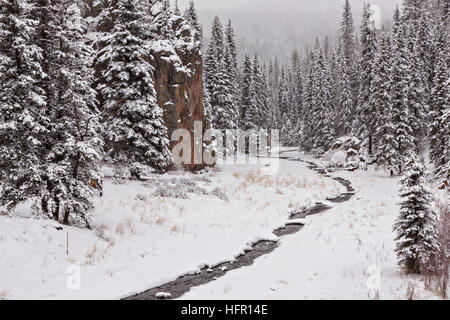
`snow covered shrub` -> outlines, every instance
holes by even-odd
[[[208,193],[204,188],[199,186],[195,181],[185,178],[172,178],[160,181],[156,186],[156,191],[154,192],[154,196],[166,197],[182,199],[189,199],[188,193],[197,194],[204,195]]]
[[[183,199],[189,199],[189,198],[185,189],[179,188],[175,188],[171,185],[162,184],[158,186],[157,186],[156,190],[153,195],[155,196],[172,198]]]
[[[400,195],[404,200],[400,203],[400,213],[394,225],[394,230],[397,234],[396,240],[397,242],[396,251],[399,263],[407,272],[418,273],[422,273],[427,272],[431,262],[435,259],[440,249],[436,221],[436,213],[431,206],[432,200],[432,194],[426,185],[425,175],[426,173],[424,164],[416,156],[412,155],[407,163],[405,175],[401,181]]]
[[[323,159],[328,166],[332,167],[352,169],[362,168],[365,169],[366,167],[366,162],[364,157],[362,154],[361,142],[358,138],[350,136],[345,136],[337,139],[333,144],[330,150],[324,155]]]
[[[229,199],[228,197],[223,191],[216,187],[215,189],[211,191],[211,195],[213,195],[220,199],[225,201],[229,201]]]

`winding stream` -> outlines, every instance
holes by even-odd
[[[156,297],[158,293],[170,293],[170,297],[165,297],[165,299],[175,299],[180,297],[189,291],[192,287],[196,287],[213,281],[220,277],[224,276],[229,271],[247,266],[252,265],[258,257],[269,254],[277,248],[279,244],[277,241],[259,241],[251,245],[251,250],[247,251],[243,254],[237,257],[235,261],[222,263],[214,267],[204,267],[198,273],[192,274],[186,274],[181,276],[175,280],[132,296],[125,298],[125,300],[157,300],[162,298]],[[348,180],[337,177],[331,177],[325,169],[318,168],[314,163],[295,158],[285,157],[281,157],[281,159],[303,162],[307,164],[308,168],[313,170],[326,177],[330,177],[346,187],[347,191],[334,198],[328,198],[327,201],[335,203],[341,203],[347,201],[353,196],[355,191]],[[321,213],[332,208],[322,203],[318,202],[314,206],[292,214],[288,220],[300,219],[310,215]],[[294,221],[290,225],[289,221],[284,227],[274,230],[274,234],[281,238],[288,235],[293,234],[301,230],[303,225]]]

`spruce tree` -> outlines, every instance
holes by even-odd
[[[411,23],[407,25],[407,41],[408,65],[409,75],[406,99],[410,115],[410,124],[413,131],[415,144],[418,152],[424,149],[423,142],[427,132],[426,115],[428,109],[425,84],[425,79],[422,64],[419,55],[419,48],[417,36],[414,33],[414,29]]]
[[[116,18],[116,22],[111,34],[108,45],[98,53],[97,63],[107,66],[98,88],[101,94],[102,106],[105,115],[104,119],[106,126],[106,141],[111,159],[116,163],[123,163],[129,166],[132,174],[138,176],[140,175],[139,164],[145,164],[162,171],[168,168],[172,163],[172,158],[168,146],[167,129],[163,120],[163,111],[157,104],[153,78],[154,68],[151,64],[150,48],[146,32],[150,27],[145,24],[146,19],[145,11],[137,0],[118,0],[116,7],[112,8],[112,13]]]
[[[306,151],[311,151],[313,147],[314,136],[313,135],[314,126],[313,121],[313,97],[314,75],[314,67],[316,56],[311,50],[308,55],[306,63],[306,69],[304,82],[303,99],[303,113],[302,129],[303,135],[301,145]]]
[[[370,6],[364,5],[363,18],[360,32],[361,36],[361,50],[359,62],[360,67],[359,86],[358,108],[356,112],[357,116],[357,119],[354,131],[359,138],[367,144],[369,154],[373,154],[373,138],[375,127],[375,109],[371,108],[369,101],[372,83],[374,78],[373,69],[377,47],[377,40],[375,26],[371,18]]]
[[[404,38],[404,26],[399,8],[397,7],[394,14],[393,37],[392,76],[392,118],[395,128],[395,139],[397,143],[397,153],[399,158],[398,165],[398,169],[401,174],[402,170],[402,167],[405,161],[405,156],[414,149],[413,135],[409,120],[410,119],[408,106],[406,102],[407,95],[408,79],[409,70],[408,69],[408,56]]]
[[[334,111],[331,98],[331,77],[327,67],[323,51],[320,47],[317,51],[315,62],[313,66],[313,73],[311,89],[311,104],[310,125],[312,129],[313,149],[316,153],[321,154],[329,149],[335,137],[333,115]]]
[[[443,47],[439,56],[437,64],[435,76],[433,81],[434,85],[432,92],[432,106],[430,130],[430,158],[435,167],[435,175],[439,182],[450,184],[450,125],[450,61],[448,53],[448,47]]]
[[[212,108],[212,120],[214,128],[223,130],[228,129],[233,129],[237,128],[237,110],[235,99],[235,87],[232,83],[236,80],[228,67],[227,62],[233,60],[233,53],[230,46],[226,45],[222,25],[217,15],[214,19],[212,27],[212,33],[207,53],[205,59],[205,85],[209,95]]]
[[[196,40],[200,42],[202,45],[203,41],[203,33],[201,24],[200,24],[198,15],[197,10],[196,10],[194,1],[190,1],[188,6],[184,14],[185,19],[186,19],[196,32]]]
[[[57,44],[56,49],[57,56],[52,65],[56,69],[51,72],[54,76],[51,81],[56,84],[57,89],[54,104],[50,104],[49,114],[53,124],[49,137],[51,144],[50,151],[45,160],[46,173],[43,179],[46,185],[45,192],[41,195],[43,202],[48,208],[51,203],[53,219],[59,220],[62,211],[62,217],[65,224],[78,220],[85,222],[87,227],[90,227],[87,217],[88,212],[93,209],[94,198],[100,191],[92,185],[100,186],[101,176],[99,168],[103,143],[100,137],[99,111],[97,107],[96,92],[91,88],[94,80],[92,71],[90,67],[90,58],[93,54],[92,49],[86,45],[85,29],[79,8],[68,0],[57,1],[54,6],[61,23],[59,32],[53,36]]]
[[[449,32],[450,10],[444,6],[438,9],[437,16],[436,38],[435,42],[437,54],[436,62],[434,66],[431,97],[429,134],[430,148],[430,158],[435,167],[434,174],[437,180],[444,185],[450,185],[450,156],[448,150],[450,150],[450,91],[450,61],[448,53],[449,48],[448,35]]]
[[[425,271],[439,249],[438,236],[436,225],[436,214],[430,205],[433,199],[431,191],[426,187],[426,173],[424,165],[416,156],[411,155],[406,167],[406,171],[404,176],[401,181],[400,195],[403,199],[400,205],[401,209],[398,217],[394,225],[394,230],[397,234],[396,239],[397,243],[396,250],[398,262],[407,272],[420,273]]]
[[[230,19],[225,28],[224,43],[225,49],[224,66],[226,70],[227,76],[229,80],[230,98],[232,100],[233,116],[234,127],[237,127],[238,123],[239,113],[239,109],[238,107],[240,99],[239,94],[239,75],[237,59],[237,49],[234,30]]]
[[[342,46],[343,55],[348,67],[353,63],[354,59],[355,48],[354,35],[354,23],[349,0],[346,0],[344,5],[341,26],[341,32],[340,39]]]
[[[240,127],[245,130],[254,129],[257,127],[255,122],[257,115],[255,96],[253,80],[253,68],[251,58],[246,54],[244,62],[242,73],[241,107],[240,116]]]
[[[337,92],[337,103],[338,101],[336,116],[336,132],[338,136],[346,135],[350,134],[353,126],[354,108],[354,104],[352,87],[350,69],[347,67],[344,52],[341,48],[338,53],[337,66],[338,70],[337,77],[339,90]]]
[[[268,102],[267,101],[267,92],[265,80],[264,76],[263,71],[260,66],[257,54],[256,54],[253,61],[253,75],[252,73],[255,98],[256,117],[255,122],[257,128],[266,128]]]
[[[11,209],[23,201],[39,197],[41,193],[41,180],[44,173],[42,164],[45,153],[43,146],[46,141],[46,136],[49,132],[47,127],[50,120],[45,113],[47,102],[46,92],[42,86],[41,79],[44,72],[42,68],[43,53],[41,48],[36,45],[36,26],[38,22],[35,17],[35,5],[28,1],[20,0],[3,1],[0,11],[0,169],[2,180],[2,185],[0,198],[1,204]]]
[[[149,0],[149,14],[151,21],[150,28],[155,38],[166,40],[171,38],[172,34],[171,13],[170,4],[169,0]],[[145,8],[142,3],[137,3],[133,5],[139,5],[143,11]],[[118,6],[121,4],[117,4]]]
[[[358,85],[355,70],[356,72],[355,55],[355,34],[353,17],[351,8],[349,0],[346,0],[343,8],[342,23],[341,21],[340,39],[341,47],[343,58],[343,63],[342,67],[345,68],[349,78],[351,89],[352,98],[354,105],[356,102],[356,98]]]
[[[380,39],[379,48],[374,65],[374,77],[371,88],[370,105],[376,112],[375,136],[376,140],[376,157],[377,165],[385,168],[393,175],[399,164],[398,153],[398,143],[395,138],[396,136],[396,129],[392,117],[392,98],[391,94],[392,82],[392,67],[391,45],[389,36],[385,32]]]

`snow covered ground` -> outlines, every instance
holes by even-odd
[[[335,205],[328,211],[318,215],[308,217],[306,225],[300,232],[282,239],[279,248],[269,255],[261,257],[252,266],[232,271],[223,277],[206,285],[194,288],[181,298],[186,299],[201,299],[207,297],[213,299],[372,299],[376,297],[383,299],[407,299],[408,289],[414,289],[413,299],[430,299],[437,298],[430,292],[426,291],[420,278],[402,275],[397,265],[394,250],[394,237],[392,226],[398,212],[397,204],[399,201],[397,179],[391,179],[385,172],[369,170],[368,172],[338,172],[334,175],[350,180],[357,193],[349,202]]]
[[[19,209],[13,218],[0,212],[0,299],[117,299],[165,283],[188,271],[195,271],[205,264],[214,265],[226,260],[231,260],[245,249],[249,243],[262,239],[277,239],[271,231],[285,224],[290,212],[343,192],[343,187],[332,179],[324,178],[310,170],[302,163],[280,160],[280,171],[274,176],[263,175],[260,170],[267,160],[262,160],[262,165],[222,165],[210,171],[195,175],[179,171],[161,176],[151,176],[148,182],[138,182],[106,180],[104,188],[105,196],[98,200],[92,219],[97,232],[71,227],[61,226],[50,220],[28,218],[26,207]],[[282,247],[267,259],[285,254],[287,260],[277,266],[272,262],[268,266],[277,267],[279,276],[274,274],[264,274],[264,267],[253,273],[255,266],[233,273],[223,281],[193,291],[191,297],[201,297],[228,297],[237,296],[255,298],[267,293],[257,291],[270,283],[265,281],[239,291],[234,277],[245,273],[248,278],[263,276],[267,280],[273,277],[293,285],[309,273],[319,262],[323,264],[316,272],[322,275],[329,268],[339,268],[339,263],[326,255],[331,248],[338,248],[343,241],[351,242],[354,231],[348,229],[353,220],[343,211],[343,216],[332,220],[320,217],[309,226],[309,230],[284,241]],[[292,261],[302,261],[304,268],[287,280],[288,272],[295,272],[294,266],[288,267]],[[302,239],[318,241],[320,248],[306,243]],[[223,283],[231,285],[231,291],[223,292]],[[81,282],[78,290],[76,278],[79,273]],[[290,294],[286,291],[275,297],[280,298]],[[338,234],[338,228],[346,229],[346,233]],[[319,294],[319,288],[311,292]],[[211,289],[216,293],[209,296]],[[343,226],[340,219],[346,219]]]

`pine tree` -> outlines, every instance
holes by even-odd
[[[150,62],[150,50],[145,31],[149,29],[145,22],[145,10],[139,6],[139,2],[132,0],[119,0],[112,13],[116,16],[116,22],[107,46],[98,53],[97,63],[107,66],[98,89],[99,89],[103,103],[102,108],[105,114],[107,146],[111,149],[110,156],[115,162],[128,164],[133,175],[140,176],[139,164],[146,164],[158,170],[164,170],[173,163],[168,147],[167,130],[163,121],[163,111],[158,105],[152,76],[154,69]]]
[[[429,138],[430,142],[430,158],[435,167],[434,174],[438,181],[448,185],[450,184],[450,158],[448,150],[450,150],[450,91],[450,61],[448,53],[449,47],[448,39],[450,15],[449,4],[446,7],[438,8],[438,12],[435,45],[438,52],[433,73],[432,92],[431,96]]]
[[[350,0],[346,0],[344,6],[343,15],[341,25],[341,32],[340,39],[342,46],[343,56],[348,68],[351,69],[354,58],[355,51],[354,32],[354,25],[353,18],[349,1]]]
[[[420,273],[425,271],[428,264],[439,250],[438,235],[436,225],[436,214],[431,207],[432,197],[431,191],[426,187],[425,170],[423,163],[414,156],[411,157],[407,164],[405,175],[401,181],[400,195],[403,199],[399,215],[394,225],[394,230],[397,234],[396,240],[397,242],[396,251],[399,264],[409,272]]]
[[[448,47],[443,47],[439,56],[434,79],[434,86],[432,92],[432,106],[430,130],[430,157],[435,167],[435,174],[436,178],[443,182],[448,184],[450,181],[450,156],[449,152],[450,140],[450,61],[448,53]]]
[[[44,73],[41,62],[43,58],[42,50],[35,42],[37,21],[34,17],[35,6],[30,2],[22,0],[3,1],[0,11],[0,169],[2,180],[1,203],[11,209],[23,201],[39,197],[41,189],[41,181],[43,173],[42,160],[45,154],[43,147],[48,131],[47,127],[49,120],[44,111],[47,101],[46,93],[41,84],[41,78]]]
[[[268,127],[271,129],[280,129],[280,116],[277,103],[278,101],[277,94],[276,73],[277,73],[275,65],[272,63],[271,59],[269,64],[268,79],[268,94],[269,112]]]
[[[153,32],[153,37],[161,39],[170,39],[172,35],[171,13],[170,4],[169,0],[149,0],[149,14],[152,22],[149,29]],[[142,3],[133,5],[140,5],[142,10],[144,10],[144,7]]]
[[[377,47],[377,42],[375,26],[371,18],[371,13],[369,5],[364,5],[363,18],[360,32],[361,36],[361,50],[359,63],[360,67],[359,89],[358,106],[356,113],[357,115],[357,119],[355,129],[355,133],[362,141],[366,141],[369,154],[373,154],[373,136],[375,128],[375,109],[371,108],[369,101],[370,101],[370,92],[374,76],[373,69]]]
[[[313,135],[314,126],[313,121],[313,97],[314,75],[314,68],[316,56],[311,50],[308,55],[306,63],[306,68],[304,84],[303,97],[303,117],[302,129],[303,135],[301,145],[306,151],[311,151],[313,147],[314,136]]]
[[[354,105],[357,99],[356,98],[358,85],[356,76],[355,71],[355,31],[353,17],[349,0],[346,0],[344,5],[341,26],[340,35],[340,39],[343,61],[342,67],[345,68],[349,78],[351,89],[352,98]]]
[[[395,128],[395,139],[397,143],[397,149],[396,151],[399,158],[398,165],[398,169],[401,174],[402,170],[402,166],[405,161],[405,156],[414,149],[414,142],[412,138],[413,135],[412,130],[409,124],[409,110],[406,101],[407,96],[408,78],[409,71],[408,68],[408,56],[404,38],[404,25],[401,17],[399,8],[397,7],[394,14],[393,37],[392,77],[392,118]]]
[[[213,22],[212,33],[207,53],[205,59],[205,85],[209,95],[212,108],[212,116],[213,126],[217,129],[225,130],[226,129],[233,129],[237,128],[237,108],[235,102],[235,87],[232,83],[236,80],[228,67],[227,62],[233,60],[233,53],[230,46],[225,46],[225,42],[223,30],[220,19],[216,16]]]
[[[311,91],[311,116],[310,114],[313,142],[313,150],[317,153],[323,153],[329,149],[335,137],[333,116],[334,111],[331,98],[331,77],[328,70],[322,48],[317,49],[315,62],[313,66],[313,73]]]
[[[225,28],[224,44],[225,48],[225,55],[224,60],[227,76],[229,80],[230,93],[232,102],[234,127],[237,127],[238,123],[239,114],[238,105],[240,100],[239,93],[239,76],[237,58],[237,48],[235,38],[234,30],[232,26],[231,20],[230,19]]]
[[[385,32],[380,38],[379,49],[378,53],[375,59],[374,68],[374,77],[371,88],[370,105],[376,112],[375,139],[376,137],[376,153],[377,165],[385,168],[393,175],[399,164],[398,153],[398,143],[395,138],[396,136],[396,129],[392,117],[392,98],[391,94],[392,82],[391,76],[392,72],[391,65],[392,67],[391,45],[389,37]]]
[[[418,24],[420,20],[422,3],[423,3],[423,0],[404,0],[403,4],[404,18],[406,22],[411,22],[415,24]]]
[[[57,44],[56,48],[57,58],[53,61],[51,74],[55,76],[51,81],[56,84],[57,94],[49,112],[53,125],[49,137],[51,148],[45,160],[46,175],[43,177],[46,187],[42,197],[44,208],[52,207],[52,215],[55,220],[60,220],[60,210],[64,211],[63,222],[69,224],[69,217],[73,221],[80,219],[90,228],[87,216],[88,212],[93,209],[93,201],[99,190],[92,186],[94,180],[98,184],[101,179],[99,166],[103,144],[100,135],[99,111],[97,107],[96,92],[91,88],[94,80],[89,60],[92,55],[92,49],[86,45],[85,30],[82,24],[81,12],[78,7],[68,0],[63,0],[54,5],[61,23],[59,32],[53,36]]]
[[[268,106],[266,85],[263,73],[259,64],[258,56],[256,54],[253,61],[253,75],[252,73],[255,98],[255,102],[256,116],[255,123],[259,129],[266,128],[267,124],[266,125],[267,117],[267,108]]]
[[[198,14],[196,10],[194,1],[190,1],[188,6],[184,14],[185,19],[186,19],[196,32],[196,40],[200,42],[202,45],[203,41],[203,33],[201,23],[200,25]]]
[[[337,66],[338,70],[337,77],[339,89],[337,93],[338,94],[337,101],[338,102],[336,118],[337,118],[336,125],[336,132],[338,136],[346,135],[350,134],[353,126],[354,108],[354,104],[352,87],[350,69],[346,65],[345,56],[343,50],[339,50],[338,55],[337,62]]]
[[[421,8],[420,15],[420,19],[418,23],[417,37],[418,43],[418,59],[423,73],[424,91],[425,89],[424,96],[425,100],[428,105],[430,104],[432,82],[433,78],[433,67],[436,61],[434,61],[435,55],[434,56],[433,32],[431,23],[431,5],[429,1],[424,1]]]
[[[257,114],[254,88],[253,81],[253,69],[252,62],[249,56],[246,54],[244,61],[243,69],[242,74],[242,87],[241,104],[240,119],[241,123],[240,127],[245,130],[255,129],[257,127],[255,121]]]
[[[417,151],[423,150],[424,146],[423,144],[427,129],[426,122],[426,115],[428,107],[426,103],[427,99],[426,94],[424,75],[422,64],[419,57],[419,48],[417,36],[414,34],[414,30],[411,24],[407,24],[407,41],[408,65],[409,75],[407,91],[407,102],[410,115],[410,124],[414,134],[414,140]]]

